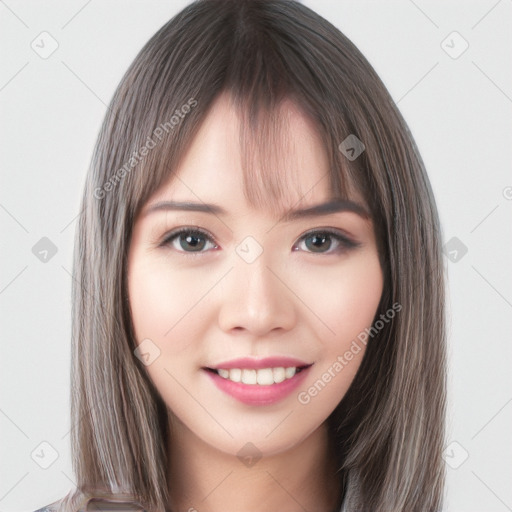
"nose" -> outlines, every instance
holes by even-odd
[[[222,288],[222,295],[220,299],[219,321],[219,327],[226,332],[233,330],[242,330],[246,331],[255,337],[263,337],[275,330],[291,330],[296,322],[296,299],[293,293],[293,283],[288,283],[290,277],[281,270],[281,266],[271,265],[265,257],[265,252],[250,264],[237,257],[233,263],[233,268],[226,278],[225,284]]]

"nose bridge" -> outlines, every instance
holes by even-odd
[[[246,300],[248,304],[253,304],[261,310],[261,305],[264,304],[269,308],[276,299],[276,295],[280,294],[279,285],[283,286],[277,279],[274,272],[270,270],[272,264],[266,256],[262,254],[253,262],[249,264],[244,261],[239,262],[235,265],[238,269],[237,273],[245,284],[245,292]]]
[[[294,320],[294,311],[293,296],[283,282],[285,277],[279,275],[283,272],[272,263],[270,256],[270,251],[262,251],[255,259],[247,258],[243,252],[238,252],[245,247],[241,243],[233,260],[233,269],[230,273],[224,297],[221,298],[221,308],[219,321],[223,329],[243,328],[260,336],[274,329],[279,328],[290,329]]]

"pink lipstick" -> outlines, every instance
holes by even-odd
[[[285,398],[304,380],[312,363],[307,363],[296,358],[286,357],[269,357],[261,359],[249,358],[245,357],[222,362],[212,366],[202,368],[213,381],[218,388],[241,402],[250,405],[267,405],[275,403]]]

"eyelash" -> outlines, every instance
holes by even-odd
[[[305,239],[313,235],[326,235],[335,239],[340,245],[334,250],[330,250],[331,248],[326,252],[321,252],[317,253],[310,251],[305,251],[311,254],[327,255],[336,254],[340,254],[348,250],[359,247],[361,244],[351,239],[337,231],[329,228],[323,229],[319,228],[306,233],[299,238],[299,243]],[[169,246],[173,240],[178,239],[179,235],[184,234],[200,235],[218,247],[217,243],[213,237],[203,229],[196,227],[184,227],[175,230],[165,236],[164,240],[158,245],[161,247]],[[200,254],[203,254],[208,251],[188,251],[178,250],[176,251],[189,257],[195,257]]]

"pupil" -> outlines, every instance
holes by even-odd
[[[319,236],[317,235],[315,235],[311,238],[314,240],[313,245],[316,249],[321,248],[321,245],[325,243],[328,237],[327,235],[323,235]]]
[[[200,241],[199,243],[200,237],[192,235],[187,235],[185,238],[186,242],[191,246],[194,248],[196,248],[201,245]]]

